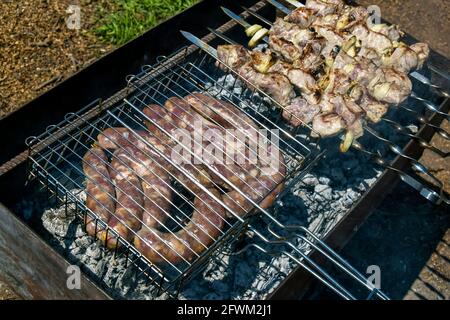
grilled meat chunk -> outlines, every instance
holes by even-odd
[[[299,7],[295,9],[283,19],[286,21],[295,24],[299,26],[304,29],[308,28],[313,23],[317,16],[315,15],[316,11],[313,9],[305,7]]]
[[[332,113],[326,114],[319,114],[314,117],[312,123],[312,128],[313,130],[312,135],[317,136],[326,137],[335,135],[341,132],[345,129],[345,124],[343,120],[339,115]]]
[[[234,69],[238,68],[251,60],[251,56],[249,51],[243,46],[239,45],[233,45],[220,45],[217,49],[218,59],[224,63],[228,66]]]
[[[282,114],[284,119],[286,119],[289,123],[295,127],[302,125],[311,123],[314,118],[320,111],[320,107],[316,104],[311,104],[307,102],[304,98],[300,97],[295,97],[297,98],[292,99],[291,103],[285,107]]]
[[[376,70],[374,78],[370,82],[367,87],[368,91],[375,99],[379,101],[397,105],[405,100],[410,94],[412,90],[412,84],[410,80],[407,75],[402,72],[389,68],[382,67]]]
[[[291,63],[301,58],[305,49],[309,43],[317,41],[315,32],[308,29],[303,29],[298,25],[286,21],[280,18],[277,18],[269,33],[269,44],[272,50]],[[314,50],[320,52],[321,47],[317,50]],[[316,45],[320,45],[320,41]],[[311,51],[311,48],[307,49]]]
[[[349,94],[349,97],[358,104],[360,108],[364,111],[366,119],[374,123],[380,122],[382,116],[387,112],[388,108],[388,104],[380,102],[373,98],[368,92],[367,88],[359,85],[355,85],[351,90]]]
[[[313,76],[307,72],[299,68],[295,68],[291,65],[285,62],[277,61],[269,70],[269,72],[274,72],[282,74],[286,76],[293,85],[300,89],[302,94],[309,103],[313,104],[317,104],[320,99],[320,94],[319,89]]]
[[[339,12],[344,8],[345,4],[342,0],[307,0],[306,3],[306,7],[315,10],[317,16],[324,16],[338,12]]]
[[[250,63],[248,63],[238,68],[238,74],[248,81],[247,86],[252,89],[258,88],[270,96],[282,106],[289,104],[291,100],[295,97],[295,93],[292,85],[287,77],[279,73],[271,72],[265,74],[258,72],[252,67]]]

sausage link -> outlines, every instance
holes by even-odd
[[[211,120],[218,124],[224,128],[229,130],[230,136],[234,141],[231,145],[231,141],[227,141],[226,152],[230,154],[229,150],[233,150],[234,160],[237,163],[246,171],[254,170],[255,166],[251,160],[253,156],[256,161],[256,149],[253,153],[248,146],[246,139],[249,139],[248,143],[257,143],[259,129],[256,123],[247,115],[232,104],[225,101],[216,99],[201,93],[196,92],[185,97],[185,100],[200,114],[206,118]]]
[[[134,160],[122,149],[119,149],[114,152],[109,170],[111,178],[116,188],[116,195],[117,203],[114,215],[108,223],[111,228],[117,232],[119,236],[128,241],[132,241],[134,234],[142,227],[143,199],[143,194],[141,184],[138,177],[132,168]],[[116,237],[111,233],[105,230],[99,235],[99,239],[110,249],[114,249],[118,244]]]
[[[148,119],[145,119],[144,122],[148,130],[155,136],[160,139],[160,141],[168,146],[175,144],[171,137],[177,128],[172,122],[171,117],[165,108],[159,105],[155,104],[151,104],[143,109],[143,112]],[[156,125],[158,123],[159,127]]]
[[[171,206],[172,194],[170,187],[170,175],[158,163],[154,161],[142,152],[135,152],[132,167],[134,171],[142,180],[142,188],[144,195],[144,204],[143,221],[144,225],[153,228],[157,228],[164,224],[169,217],[168,214]]]
[[[216,154],[207,153],[209,142],[202,140],[208,130],[217,130],[217,137],[223,137],[224,133],[223,129],[203,117],[192,108],[185,100],[175,97],[171,97],[166,101],[165,106],[171,113],[172,120],[177,127],[187,130],[193,139],[197,136],[202,137],[201,148],[197,145],[201,142],[194,143],[193,152],[200,158],[203,165],[208,170],[213,182],[226,188],[230,188],[229,182],[240,188],[246,185],[246,177],[250,174],[257,175],[256,170],[247,170],[234,163],[227,163],[227,156],[224,148],[224,141],[215,141],[213,147],[221,149],[219,155],[222,154],[222,158],[218,158]]]
[[[162,146],[159,139],[151,136],[143,131],[131,131],[126,128],[108,128],[101,133],[98,137],[99,143],[102,147],[111,149],[122,148],[128,156],[132,158],[129,164],[134,172],[142,181],[142,188],[144,199],[144,210],[142,219],[143,223],[150,227],[158,227],[168,219],[167,213],[170,208],[172,194],[169,187],[170,183],[170,175],[162,168],[160,164],[165,163],[155,151],[151,147],[136,136],[137,134],[160,151],[165,152],[166,148]]]
[[[194,210],[193,215],[189,223],[182,229],[173,233],[169,233],[143,227],[138,233],[135,238],[134,243],[137,249],[146,257],[154,263],[164,263],[169,262],[173,264],[177,264],[185,260],[191,261],[213,243],[215,239],[220,236],[224,221],[225,212],[222,206],[218,204],[216,200],[205,191],[196,195],[194,202]],[[209,192],[220,199],[220,194],[217,189],[208,189]]]
[[[222,100],[216,99],[198,92],[195,92],[190,95],[186,96],[185,99],[196,111],[208,119],[211,119],[226,128],[235,128],[247,131],[259,129],[257,125],[250,117],[230,103]]]
[[[103,222],[107,223],[115,209],[115,192],[114,187],[111,181],[107,165],[108,160],[103,150],[97,146],[94,146],[83,156],[83,170],[86,176],[86,207],[98,216]],[[96,223],[94,219],[86,215],[85,221],[86,230],[89,235],[95,236],[97,232],[105,229]]]
[[[268,147],[268,151],[273,158],[271,162],[275,160],[278,167],[275,172],[275,168],[264,168],[258,177],[250,179],[245,187],[241,189],[242,193],[259,205],[262,209],[266,209],[272,205],[276,197],[282,190],[284,186],[283,182],[286,174],[286,167],[282,153],[279,151],[278,146],[275,150],[272,145]],[[227,217],[234,217],[233,213],[240,217],[244,217],[253,209],[254,205],[245,197],[237,191],[234,190],[223,195],[223,201],[231,210],[231,212],[227,212]]]

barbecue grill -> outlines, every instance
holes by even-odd
[[[303,182],[305,176],[332,151],[333,142],[310,138],[308,126],[292,128],[283,120],[276,102],[259,90],[253,91],[245,89],[244,80],[232,71],[226,73],[215,66],[216,57],[202,45],[188,45],[175,50],[179,43],[187,44],[178,37],[179,42],[165,49],[167,56],[151,52],[155,61],[149,65],[144,46],[140,51],[144,54],[121,70],[138,70],[137,74],[125,76],[126,86],[118,91],[116,82],[109,87],[104,99],[99,99],[94,88],[90,89],[97,99],[81,108],[77,100],[52,119],[42,120],[36,129],[26,129],[26,150],[16,155],[13,150],[21,145],[14,146],[0,171],[5,196],[3,202],[8,206],[17,208],[36,199],[42,199],[37,212],[56,209],[74,219],[69,222],[81,227],[87,216],[95,220],[96,229],[109,227],[85,206],[84,177],[81,165],[83,155],[95,141],[98,134],[107,127],[124,127],[134,130],[147,130],[142,123],[150,120],[141,110],[149,104],[163,105],[167,98],[174,96],[181,98],[193,92],[201,92],[230,103],[255,121],[261,129],[272,130],[285,160],[287,171],[284,177],[285,188],[277,197],[277,203],[267,210],[248,198],[254,206],[253,213],[243,218],[237,215],[224,221],[225,227],[218,238],[193,260],[176,265],[170,264],[160,266],[149,261],[131,243],[115,234],[122,247],[115,249],[109,261],[123,261],[125,268],[134,274],[134,281],[142,281],[149,287],[148,298],[175,298],[208,270],[227,268],[229,259],[241,259],[256,252],[270,260],[272,256],[287,259],[296,269],[284,269],[273,265],[276,274],[265,266],[259,270],[259,276],[268,284],[256,297],[279,298],[305,291],[311,279],[318,280],[341,298],[388,299],[386,295],[367,280],[365,276],[346,262],[333,250],[343,245],[355,228],[382,196],[381,190],[399,178],[418,190],[421,195],[436,203],[448,203],[447,195],[442,191],[442,184],[417,160],[423,148],[434,149],[427,142],[435,131],[448,138],[446,131],[437,128],[448,111],[447,93],[444,88],[449,78],[432,63],[444,64],[443,59],[434,54],[429,67],[423,72],[415,74],[414,101],[403,109],[407,117],[399,119],[389,113],[381,126],[365,128],[368,134],[353,146],[356,153],[363,153],[384,171],[345,216],[329,228],[312,230],[303,225],[288,223],[278,209]],[[236,17],[211,30],[201,41],[214,47],[224,41],[244,43],[245,39]],[[165,225],[167,232],[174,232],[190,221],[190,215],[184,212],[184,207],[192,208],[193,202],[185,192],[182,181],[170,188],[177,194],[177,202],[172,202],[176,212],[170,224]],[[240,15],[241,19],[270,23],[275,15],[274,7],[266,1],[244,2],[247,7]],[[174,26],[208,8],[215,8],[215,15],[226,18],[215,2],[206,1],[188,10],[168,23]],[[21,114],[32,107],[34,103],[0,123],[2,133],[9,131],[16,121],[24,120]],[[86,273],[111,296],[120,295],[108,286],[101,275],[86,268]],[[104,64],[117,63],[118,55],[132,52],[131,43],[105,59]],[[180,24],[183,29],[199,35],[203,34],[203,29],[215,25],[206,23],[194,29],[190,23]],[[5,227],[18,226],[30,233],[23,223],[11,218],[8,209],[2,209],[2,215],[9,216]],[[331,269],[345,275],[353,284],[348,288],[331,275]],[[164,25],[136,40],[134,46],[158,36]],[[98,287],[88,283],[81,295],[101,297]],[[189,181],[195,181],[191,175],[159,151],[159,155],[176,167]],[[13,191],[4,187],[13,174],[22,177]],[[425,174],[439,186],[437,190],[421,179],[412,169]],[[46,234],[38,224],[39,217],[34,216],[28,223],[41,235]],[[31,288],[42,285],[28,283],[22,295],[33,296]],[[27,276],[7,269],[7,277],[17,279]],[[44,254],[51,250],[34,237],[33,240]],[[52,106],[44,106],[45,96],[34,101],[50,113]],[[61,280],[61,276],[50,277],[51,286],[55,286]],[[57,102],[58,94],[50,91],[46,98]],[[407,125],[422,125],[417,132],[412,132]],[[70,83],[59,86],[63,93],[70,89]],[[59,256],[52,256],[59,266],[64,265]],[[403,140],[392,141],[393,134],[403,136]],[[66,251],[60,250],[67,260],[73,259]],[[239,4],[229,8],[240,13]],[[51,290],[44,290],[46,297],[52,296]],[[288,9],[275,2],[286,14]],[[82,79],[88,75],[79,74],[74,78]],[[154,145],[147,144],[153,151],[158,152]],[[91,98],[90,93],[84,96],[85,101]],[[11,193],[18,193],[16,197],[7,197]],[[47,234],[50,243],[57,243]],[[10,252],[8,248],[1,247],[1,251]],[[238,187],[231,185],[232,189],[240,192]],[[364,296],[357,296],[356,292],[364,292]],[[94,64],[90,70],[99,71]],[[74,295],[63,291],[58,294]]]

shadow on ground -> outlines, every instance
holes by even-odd
[[[371,265],[379,265],[381,272],[381,289],[392,299],[450,299],[450,229],[450,215],[447,208],[435,206],[418,196],[416,192],[404,184],[399,184],[394,193],[389,194],[379,207],[362,226],[340,254],[355,267],[363,272]],[[336,298],[328,290],[317,285],[306,298],[311,299],[332,299]],[[358,288],[350,286],[354,291]]]

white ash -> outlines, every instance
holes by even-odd
[[[367,188],[374,183],[381,171],[367,168],[368,164],[357,156],[333,154],[317,167],[280,199],[276,203],[274,212],[281,223],[307,226],[310,230],[321,236],[325,235],[360,197]],[[261,299],[273,290],[296,266],[284,253],[276,257],[271,257],[251,248],[239,255],[221,254],[215,261],[210,263],[201,274],[191,280],[179,295],[179,299]],[[153,287],[148,285],[143,277],[137,278],[135,269],[125,265],[125,257],[114,258],[114,253],[105,249],[91,237],[85,234],[80,223],[76,223],[75,230],[71,230],[75,219],[73,206],[69,206],[66,215],[65,206],[44,211],[42,218],[42,223],[52,236],[52,242],[72,262],[85,267],[87,271],[95,276],[109,293],[118,298],[144,299],[169,298],[165,296],[154,297]],[[362,166],[369,176],[364,179],[353,173],[357,166]],[[342,162],[340,167],[336,165],[338,158],[351,158]]]
[[[372,186],[381,173],[381,168],[377,167],[361,152],[353,151],[343,154],[338,151],[336,139],[321,140],[321,147],[329,150],[326,156],[299,182],[278,199],[272,211],[280,222],[287,225],[303,225],[320,237],[325,236],[361,197],[368,188]],[[263,299],[297,266],[287,255],[281,252],[275,256],[265,254],[252,247],[240,254],[228,254],[234,247],[226,247],[224,252],[219,252],[210,262],[203,271],[185,285],[177,298],[182,299]],[[169,299],[167,294],[156,295],[153,286],[148,284],[144,277],[138,277],[136,269],[126,265],[125,257],[121,256],[115,257],[113,252],[107,250],[83,232],[81,224],[75,221],[74,206],[69,206],[66,214],[65,206],[45,210],[42,216],[42,224],[49,233],[48,239],[56,248],[72,262],[83,266],[104,289],[116,298],[147,299]],[[266,98],[254,93],[251,99],[246,99],[241,106],[245,108],[252,107],[262,102],[259,111],[271,118],[276,111]],[[230,74],[217,81],[236,95],[248,93]],[[218,94],[223,97],[230,97],[230,93],[211,84],[207,86],[209,92]],[[391,132],[388,137],[402,146],[407,139]],[[262,234],[269,235],[263,220],[255,225]],[[257,236],[249,231],[244,245],[252,243]],[[375,149],[386,150],[385,146],[372,139],[370,142]],[[30,212],[25,210],[28,204],[21,204],[21,210],[29,216]],[[306,133],[300,133],[299,138],[309,141]],[[79,190],[73,190],[81,196]]]

